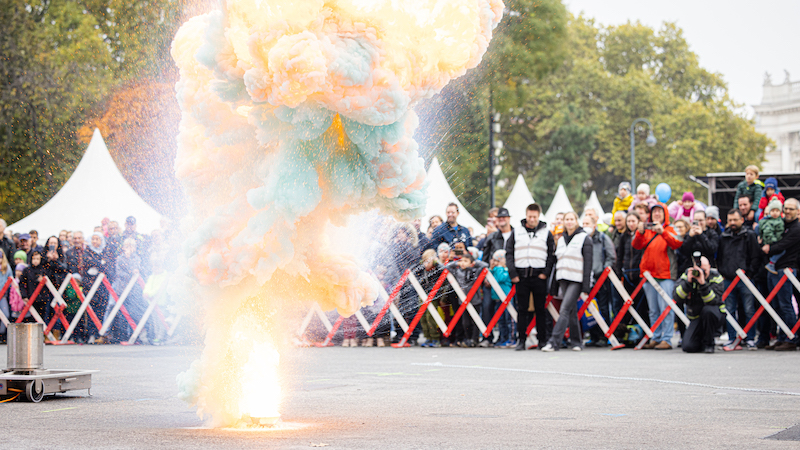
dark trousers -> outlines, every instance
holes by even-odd
[[[797,320],[792,304],[792,298],[793,292],[791,283],[786,282],[779,290],[771,304],[780,317],[789,328],[793,327]],[[770,273],[767,275],[768,285],[770,292],[774,289],[783,275],[783,273],[775,274]],[[778,342],[788,342],[797,343],[797,337],[793,340],[789,340],[784,331],[778,327]],[[791,269],[795,277],[797,274],[797,269]]]
[[[518,319],[517,323],[518,339],[523,343],[527,336],[526,332],[532,318],[533,312],[528,311],[529,301],[530,295],[533,294],[533,299],[536,316],[536,324],[539,342],[546,342],[550,334],[550,330],[547,329],[547,313],[545,307],[547,292],[547,280],[541,279],[537,276],[530,277],[520,277],[520,281],[516,285],[516,295],[518,307]]]
[[[603,285],[599,289],[595,298],[598,308],[603,318],[607,324],[611,323],[610,305],[611,303],[611,281],[606,280]],[[602,330],[599,325],[596,325],[589,330],[592,341],[595,342],[605,338]]]
[[[464,341],[473,341],[470,343],[474,344],[478,342],[479,336],[479,331],[477,326],[473,320],[472,316],[466,311],[465,311],[460,319],[462,330],[463,328]],[[477,311],[481,309],[481,305],[474,305]]]
[[[703,307],[698,318],[691,321],[687,328],[682,340],[682,351],[689,353],[695,353],[704,351],[705,347],[714,345],[714,338],[724,316],[719,310],[719,306],[712,305],[708,305]]]

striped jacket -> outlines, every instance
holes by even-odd
[[[722,276],[716,269],[711,269],[705,283],[701,285],[695,281],[689,282],[687,273],[684,272],[675,287],[675,291],[674,295],[676,299],[681,299],[685,303],[688,317],[693,320],[698,318],[703,307],[707,305],[712,306],[718,306],[723,315],[726,311],[722,297],[725,289]]]

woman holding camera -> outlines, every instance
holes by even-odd
[[[589,293],[592,273],[593,253],[593,243],[591,238],[578,224],[578,215],[573,212],[567,212],[563,219],[564,231],[554,237],[556,241],[556,274],[555,278],[558,284],[558,288],[562,295],[562,301],[558,320],[555,325],[551,337],[541,351],[548,352],[558,350],[566,330],[569,328],[571,342],[570,346],[573,351],[582,351],[582,334],[577,315],[577,302],[580,297]]]
[[[633,248],[643,251],[640,267],[641,277],[648,271],[663,290],[669,294],[673,292],[674,282],[671,277],[669,249],[679,249],[683,243],[675,237],[675,232],[669,224],[669,218],[666,212],[666,207],[659,202],[650,210],[650,221],[646,223],[640,223],[632,244]],[[653,337],[644,348],[653,348],[661,350],[672,349],[671,341],[674,330],[674,313],[670,312],[656,330],[653,330]],[[650,323],[655,323],[658,318],[669,306],[666,301],[662,298],[654,286],[646,282],[643,289],[648,302]]]

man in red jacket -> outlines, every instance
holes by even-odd
[[[669,218],[666,212],[666,208],[661,202],[651,208],[650,217],[650,222],[640,223],[632,244],[635,249],[644,250],[640,265],[640,271],[642,275],[648,270],[663,290],[671,296],[674,286],[674,282],[671,277],[668,249],[678,249],[683,243],[676,239],[674,230],[669,224]],[[672,348],[671,341],[674,329],[674,314],[670,312],[656,330],[653,330],[653,337],[644,348],[654,348],[662,350]],[[648,302],[650,323],[654,323],[665,309],[669,309],[669,305],[647,281],[644,285],[644,291]]]

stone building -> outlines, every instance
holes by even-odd
[[[785,78],[782,84],[774,85],[769,74],[766,74],[763,86],[763,94],[761,104],[753,106],[756,113],[756,130],[765,134],[775,142],[777,146],[768,148],[765,156],[766,160],[763,165],[763,172],[776,173],[795,173],[800,172],[800,81],[791,82],[789,73],[785,71]]]

